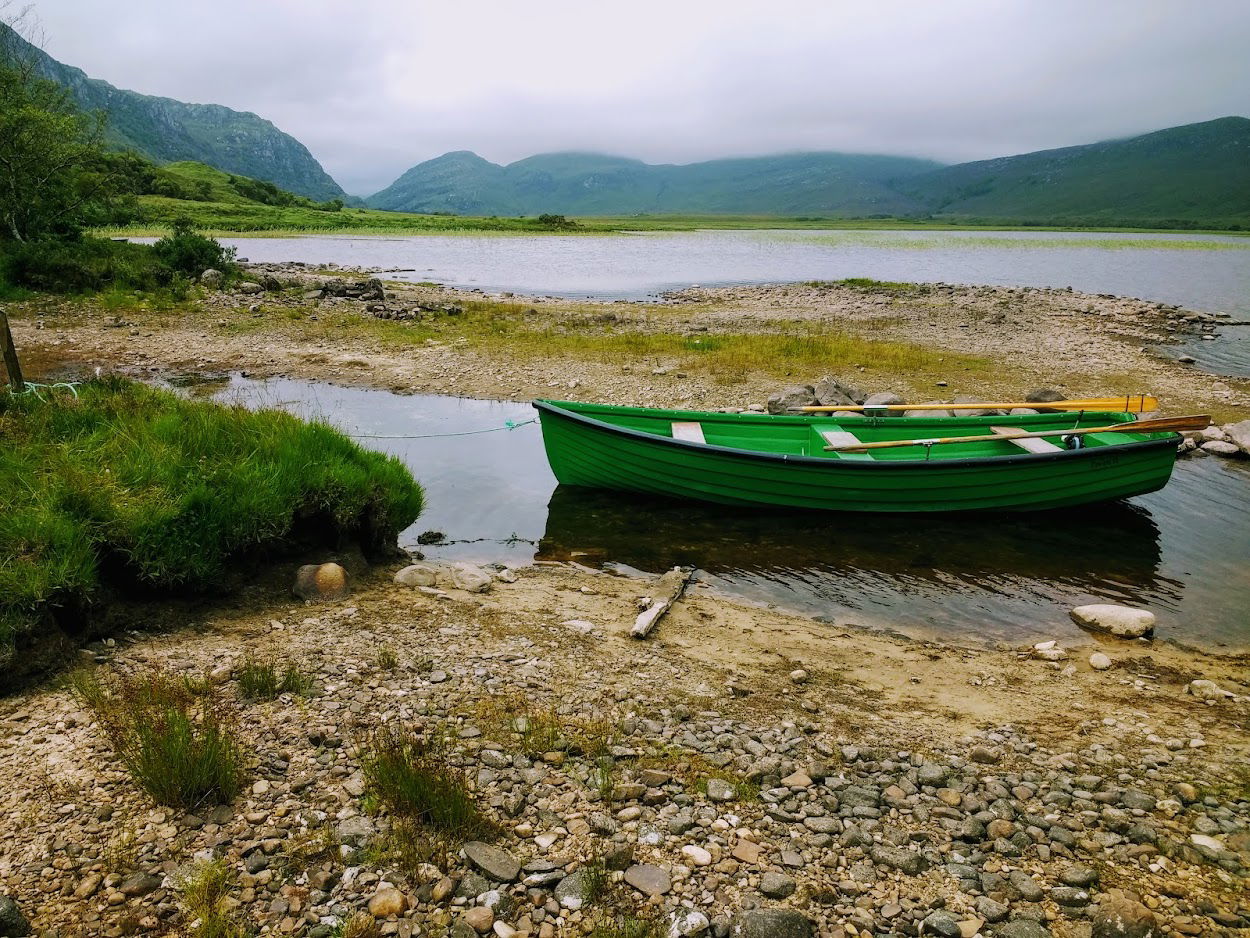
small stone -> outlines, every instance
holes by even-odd
[[[758,862],[759,858],[763,851],[761,846],[753,842],[745,840],[739,840],[732,852],[732,856],[739,861],[750,864],[754,864]]]
[[[995,938],[1051,938],[1051,932],[1037,921],[1025,918],[1018,918],[1000,927],[995,933]]]
[[[1028,902],[1037,902],[1043,898],[1044,891],[1030,875],[1022,870],[1015,870],[1010,873],[1008,879],[1011,886],[1019,895],[1022,899]]]
[[[682,854],[688,858],[692,864],[698,867],[710,866],[713,861],[711,853],[702,847],[695,845],[684,845],[681,850]]]
[[[141,872],[137,872],[126,877],[119,886],[119,890],[124,896],[133,898],[146,895],[161,887],[161,878]]]
[[[407,910],[408,906],[407,900],[403,893],[392,887],[380,888],[368,901],[368,911],[376,918],[384,918],[401,915]]]
[[[74,895],[76,899],[84,899],[89,898],[97,892],[103,880],[102,874],[94,873],[86,876],[75,890]]]
[[[729,932],[730,938],[810,938],[813,934],[813,926],[810,920],[800,913],[791,909],[757,909],[744,912],[736,916],[731,922]]]
[[[337,563],[324,563],[319,565],[304,565],[299,568],[293,590],[296,596],[306,600],[326,602],[342,599],[351,593],[346,570]]]
[[[335,827],[335,835],[340,843],[356,847],[363,847],[371,840],[375,833],[375,828],[371,820],[363,815],[343,820]]]
[[[925,917],[922,923],[922,934],[933,934],[949,938],[962,938],[962,931],[956,918],[950,913],[943,910],[936,910]]]
[[[688,938],[705,934],[711,925],[707,917],[703,912],[693,909],[678,909],[673,915],[668,933],[669,938]]]
[[[763,874],[760,884],[760,891],[764,896],[775,899],[785,899],[794,893],[797,887],[796,881],[790,876],[777,872],[770,871]]]
[[[1161,938],[1163,931],[1159,921],[1150,909],[1120,893],[1113,892],[1102,897],[1092,919],[1092,938]]]
[[[707,781],[706,788],[707,795],[710,800],[724,802],[735,800],[737,796],[735,789],[730,783],[723,779],[717,778],[712,778]]]
[[[1010,911],[1009,905],[995,901],[987,896],[983,896],[977,899],[976,906],[976,913],[990,923],[996,923],[1006,919]]]
[[[468,909],[464,912],[462,917],[463,921],[479,934],[483,934],[490,930],[495,920],[494,912],[491,908],[484,906],[476,906]]]
[[[457,563],[452,566],[450,573],[452,583],[454,587],[472,593],[483,593],[490,589],[493,577],[487,571],[480,567],[469,563]]]
[[[802,789],[810,787],[814,781],[805,773],[801,771],[797,771],[782,779],[781,784],[791,788],[798,788]]]
[[[422,587],[434,587],[437,580],[437,574],[434,568],[424,564],[411,564],[401,569],[395,574],[393,579],[396,584],[413,588]]]
[[[1220,700],[1234,695],[1220,687],[1212,681],[1204,679],[1190,681],[1186,688],[1186,692],[1202,700]]]
[[[1111,658],[1102,652],[1093,652],[1089,658],[1089,664],[1092,669],[1100,671],[1109,669],[1113,666],[1113,662]]]
[[[657,896],[667,894],[671,888],[671,880],[669,874],[660,867],[648,864],[636,864],[625,871],[624,878],[627,883],[648,896]]]
[[[809,675],[807,671],[803,669],[794,669],[789,675],[791,681],[796,684],[803,684],[807,682],[809,678]]]
[[[1000,761],[1000,756],[998,752],[986,746],[975,746],[969,753],[969,759],[980,764],[995,764]]]

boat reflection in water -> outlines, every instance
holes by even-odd
[[[847,612],[861,613],[854,621],[880,620],[891,625],[980,638],[1023,639],[1053,631],[1071,605],[1087,601],[1146,602],[1174,606],[1182,586],[1160,573],[1160,530],[1147,510],[1124,502],[1064,511],[991,515],[864,515],[744,509],[560,486],[551,495],[545,532],[538,546],[537,559],[575,561],[594,566],[614,561],[654,573],[678,565],[692,565],[707,574],[707,579],[749,599],[844,620]]]

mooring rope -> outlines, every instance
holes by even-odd
[[[456,437],[516,429],[537,422],[537,417],[524,421],[518,422],[511,420],[506,421],[503,426],[466,431],[424,434],[406,434],[392,435],[352,433],[347,435],[357,439],[420,439]]]
[[[78,395],[78,382],[58,382],[50,384],[24,381],[24,389],[20,392],[16,391],[10,386],[8,390],[11,396],[17,397],[23,394],[32,394],[45,404],[47,402],[39,390],[40,389],[50,392],[59,388],[68,389],[77,399]]]

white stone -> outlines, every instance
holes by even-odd
[[[712,856],[708,850],[696,845],[691,844],[683,846],[681,850],[682,854],[688,858],[692,864],[699,867],[703,867],[711,865],[712,861]]]
[[[1100,652],[1095,652],[1090,655],[1089,662],[1092,669],[1101,671],[1109,669],[1113,666],[1113,662],[1111,658]]]
[[[1186,692],[1203,700],[1216,700],[1233,696],[1231,692],[1224,690],[1212,681],[1204,679],[1192,680],[1187,687]]]
[[[1215,838],[1207,835],[1199,834],[1192,834],[1190,838],[1192,843],[1196,846],[1218,851],[1223,851],[1225,847],[1223,843]]]
[[[396,573],[393,579],[396,584],[413,588],[420,587],[431,587],[435,585],[437,577],[436,571],[432,567],[422,564],[413,564],[403,568]]]
[[[669,938],[691,938],[707,933],[711,923],[702,911],[691,909],[679,909],[674,914],[668,933]]]
[[[1074,608],[1070,614],[1074,621],[1083,628],[1109,633],[1118,637],[1135,638],[1150,634],[1153,630],[1156,620],[1154,614],[1148,611],[1114,604],[1090,604]]]
[[[564,626],[582,634],[590,634],[594,629],[594,624],[588,621],[580,619],[570,619],[560,623]]]
[[[1234,424],[1230,424],[1224,427],[1224,431],[1229,440],[1240,448],[1241,453],[1250,456],[1250,418]]]
[[[450,574],[453,585],[458,589],[473,593],[482,593],[490,589],[492,581],[492,575],[480,567],[469,563],[456,563],[451,567]]]

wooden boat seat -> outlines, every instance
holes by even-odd
[[[1012,444],[1031,453],[1037,454],[1060,451],[1064,448],[1041,438],[1028,438],[1024,439],[1006,439]],[[990,427],[994,433],[1023,432],[1023,428],[997,426]]]
[[[702,427],[699,422],[681,421],[673,421],[671,425],[671,434],[673,439],[699,443],[706,443]]]
[[[855,434],[844,430],[817,430],[817,432],[827,445],[836,446],[854,445],[863,442]],[[872,460],[872,455],[868,453],[829,452],[837,458],[845,460]]]

